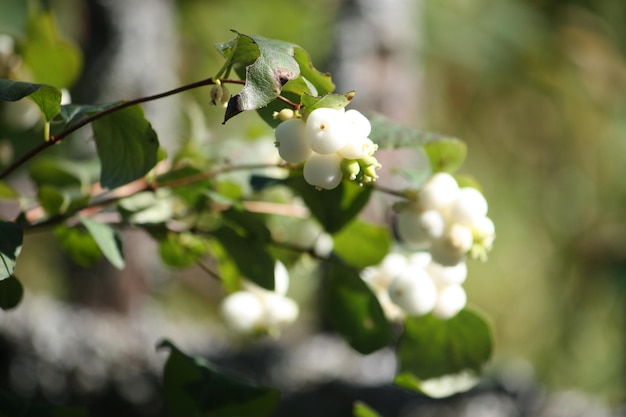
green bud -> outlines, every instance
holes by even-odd
[[[342,159],[341,163],[341,167],[342,173],[346,176],[351,180],[356,180],[361,168],[359,162],[355,160],[347,159]]]

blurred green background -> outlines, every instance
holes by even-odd
[[[578,388],[616,405],[626,400],[626,111],[625,103],[626,81],[626,2],[619,0],[423,0],[412,11],[410,33],[419,35],[419,43],[408,40],[393,53],[405,54],[414,68],[416,84],[398,76],[399,88],[414,89],[413,96],[421,103],[418,114],[401,116],[402,121],[419,128],[456,136],[467,142],[470,154],[460,173],[472,175],[482,185],[498,235],[488,263],[471,262],[466,286],[471,304],[486,312],[494,324],[496,344],[495,366],[522,357],[532,362],[538,379],[552,389]],[[256,2],[237,0],[181,0],[171,3],[176,35],[176,70],[180,84],[206,78],[218,69],[222,60],[212,45],[231,38],[230,29],[295,42],[308,51],[319,69],[332,72],[338,65],[339,31],[356,2],[291,0]],[[86,42],[85,3],[78,0],[49,0],[64,34],[81,44]],[[250,132],[267,129],[251,115],[246,115],[228,131]],[[193,96],[216,127],[222,115],[205,105],[208,100],[200,91]],[[360,91],[361,74],[355,74],[354,83],[344,80],[339,88]],[[403,28],[391,22],[388,30],[402,32]],[[377,67],[362,65],[358,70],[367,73]],[[413,109],[412,103],[401,101],[399,106]],[[354,42],[359,43],[360,32],[354,31]],[[383,82],[394,82],[393,72]],[[385,106],[371,106],[385,113]],[[390,2],[396,8],[404,2]]]

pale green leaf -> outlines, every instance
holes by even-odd
[[[125,266],[125,262],[122,251],[122,245],[121,240],[117,232],[110,226],[88,218],[81,218],[80,221],[87,230],[92,236],[99,247],[103,254],[112,265],[119,269],[123,269]]]

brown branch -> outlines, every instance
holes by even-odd
[[[0,174],[0,179],[3,179],[29,160],[46,149],[60,142],[69,135],[79,129],[96,120],[115,112],[128,107],[139,104],[159,99],[204,86],[216,84],[216,80],[212,78],[208,78],[167,91],[149,96],[143,97],[121,102],[101,111],[86,117],[54,136],[51,136],[48,141],[43,142],[23,155],[3,170]],[[220,79],[220,83],[228,83],[243,84],[244,80],[226,79]]]

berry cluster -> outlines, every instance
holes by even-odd
[[[443,265],[452,266],[464,261],[467,254],[474,258],[484,260],[491,249],[495,235],[495,229],[492,220],[487,216],[488,204],[479,190],[470,187],[460,188],[453,177],[446,173],[438,173],[429,179],[420,190],[414,200],[397,207],[396,230],[399,237],[408,247],[429,251],[434,261]]]
[[[345,176],[360,183],[370,183],[377,179],[376,170],[381,166],[373,155],[378,148],[368,137],[371,131],[370,121],[357,110],[350,110],[326,108],[318,108],[310,113],[305,121],[301,118],[293,118],[283,121],[275,130],[276,145],[281,158],[290,163],[299,163],[304,162],[303,173],[305,180],[310,184],[321,189],[332,189],[338,186]]]
[[[418,252],[408,255],[392,252],[379,265],[364,269],[361,274],[362,279],[367,283],[376,295],[385,314],[389,320],[396,321],[403,319],[406,315],[413,316],[421,316],[431,312],[436,316],[442,319],[448,319],[454,316],[465,307],[467,297],[462,285],[467,276],[467,267],[465,262],[461,262],[453,266],[444,266],[433,261],[428,252]]]
[[[291,299],[285,296],[289,285],[289,275],[283,263],[277,262],[275,268],[275,291],[269,291],[249,282],[244,283],[244,289],[228,295],[222,302],[220,309],[221,315],[228,329],[235,334],[241,336],[252,336],[266,334],[277,334],[285,327],[294,322],[299,314],[298,305]]]

